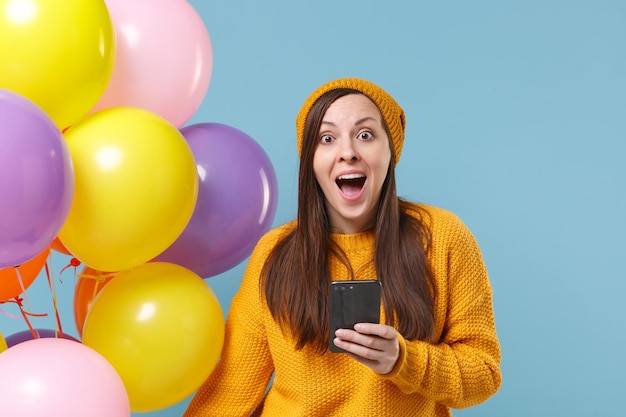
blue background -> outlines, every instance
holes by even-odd
[[[613,416],[623,412],[626,330],[623,296],[626,286],[623,264],[626,257],[626,166],[626,1],[449,1],[445,2],[348,0],[286,1],[192,1],[209,31],[213,47],[213,73],[206,99],[188,124],[207,122],[225,123],[248,133],[266,150],[278,177],[279,197],[275,225],[291,220],[296,214],[297,164],[294,123],[300,104],[315,87],[331,79],[346,76],[366,77],[394,95],[407,114],[406,142],[398,170],[400,196],[446,208],[458,214],[473,231],[483,251],[493,285],[497,326],[503,350],[503,386],[493,398],[478,407],[454,411],[455,416]],[[72,273],[57,274],[70,259],[55,252],[53,259],[59,313],[66,332],[76,336],[72,307],[74,283]],[[245,263],[208,280],[226,313],[241,279]],[[44,277],[37,280],[27,292],[32,311],[53,313],[50,290]],[[0,328],[5,336],[27,329],[23,321],[0,314]],[[158,412],[138,414],[147,417],[180,416],[189,400]],[[51,317],[30,319],[35,327],[55,328]],[[2,305],[4,312],[19,314],[10,305]]]

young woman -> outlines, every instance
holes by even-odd
[[[241,286],[232,302],[226,325],[226,336],[220,363],[192,400],[185,417],[216,416],[451,416],[450,409],[473,406],[488,399],[501,385],[500,348],[495,329],[491,288],[479,248],[472,234],[457,216],[443,209],[401,200],[396,193],[395,169],[404,143],[405,114],[395,100],[378,86],[362,79],[347,78],[332,81],[316,89],[302,106],[296,121],[298,151],[300,155],[298,210],[297,220],[272,230],[259,241],[250,258]],[[331,341],[346,353],[329,352],[329,291],[332,280],[380,280],[382,296],[380,324],[359,323],[354,330],[338,329]]]

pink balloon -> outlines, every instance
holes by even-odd
[[[110,363],[94,350],[80,343],[60,338],[41,338],[27,341],[9,348],[0,355],[0,412],[1,416],[25,417],[127,417],[131,415],[129,399],[121,378]]]
[[[92,111],[119,106],[139,107],[160,115],[176,127],[180,127],[189,120],[201,104],[208,89],[212,71],[212,48],[209,35],[199,14],[186,0],[105,0],[116,31],[117,39],[116,59],[111,79],[105,92]]]

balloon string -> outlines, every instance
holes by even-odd
[[[33,337],[33,338],[37,339],[39,335],[37,333],[32,326],[29,319],[28,320],[28,316],[24,310],[21,303],[18,303],[18,306],[25,322]]]
[[[18,266],[17,265],[14,269],[16,273],[18,281],[20,285],[21,290],[21,294],[23,294],[24,299],[27,306],[30,311],[31,309],[26,293],[26,289]]]
[[[9,299],[0,301],[0,304],[7,303],[14,303],[19,306],[21,310],[23,306],[23,298],[19,297],[14,297],[13,299]],[[23,311],[23,313],[29,316],[36,317],[45,317],[49,314],[45,313],[32,313],[27,311]]]
[[[46,273],[49,286],[51,291],[54,311],[57,324],[59,332],[61,337],[63,337],[63,332],[62,325],[58,311],[57,300],[56,290],[54,285],[54,281],[51,277],[50,269],[48,265],[48,261],[46,261],[45,266]]]
[[[115,276],[119,273],[117,272],[99,272],[96,274],[89,274],[81,273],[77,274],[78,279],[79,278],[83,278],[94,279],[99,282],[103,282],[107,279]]]
[[[2,303],[11,302],[16,304],[20,310],[22,317],[27,325],[34,339],[35,338],[39,338],[39,334],[35,330],[28,319],[28,316],[37,317],[43,317],[47,316],[47,313],[39,314],[32,313],[28,312],[23,309],[23,299],[15,296],[13,300],[8,300],[0,301]]]
[[[28,309],[30,310],[32,309],[28,300],[24,283],[18,266],[17,265],[14,269],[16,273],[23,297]],[[23,309],[21,299],[16,298],[17,301],[19,299],[18,306],[22,314],[22,316],[32,334],[34,338],[38,338],[38,334],[34,330]]]
[[[96,285],[94,285],[92,296],[92,300],[95,298],[101,285],[103,284],[106,279],[111,278],[117,275],[117,272],[107,272],[97,271],[95,275],[91,274],[87,274],[83,273],[77,274],[77,278],[82,279],[92,279],[96,280]]]
[[[21,317],[13,315],[5,311],[4,309],[0,308],[0,313],[4,315],[9,318],[14,319],[20,319]],[[2,300],[4,301],[0,301],[0,304],[7,302],[12,302],[9,300]]]
[[[92,294],[91,300],[94,300],[98,292],[99,287],[101,282],[97,280],[94,286]]]

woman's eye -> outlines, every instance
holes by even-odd
[[[360,138],[358,139],[367,140],[372,139],[373,137],[372,133],[368,131],[362,131],[364,132],[360,132],[358,136]]]
[[[333,137],[330,135],[322,135],[320,141],[320,142],[325,143],[331,143],[333,141]]]

